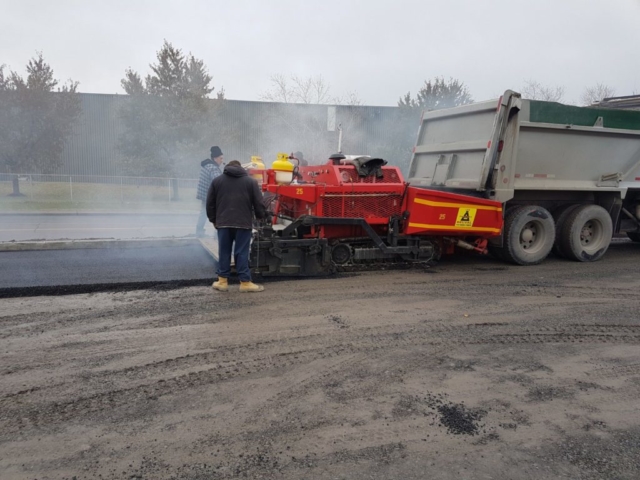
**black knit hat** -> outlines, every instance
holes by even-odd
[[[212,146],[210,150],[211,156],[211,158],[216,158],[223,155],[223,153],[219,146]]]

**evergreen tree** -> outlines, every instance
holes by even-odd
[[[61,166],[63,149],[81,112],[80,100],[76,92],[78,83],[70,81],[59,87],[59,81],[55,79],[53,69],[44,59],[41,52],[26,65],[27,76],[25,79],[14,70],[5,75],[4,66],[0,66],[0,162],[8,166],[11,171],[21,173],[43,172],[48,173],[54,172]]]
[[[414,108],[424,110],[435,110],[453,107],[470,103],[473,101],[472,97],[464,83],[456,79],[451,78],[446,82],[443,77],[437,77],[433,79],[425,81],[423,86],[418,91],[414,99],[409,92],[398,100],[399,107]]]
[[[215,90],[211,84],[212,78],[202,60],[197,59],[191,54],[187,55],[165,40],[161,49],[157,52],[156,63],[150,65],[151,72],[144,79],[132,69],[127,69],[120,85],[130,97],[120,112],[125,128],[119,140],[119,149],[124,169],[128,174],[151,176],[168,176],[194,174],[195,159],[205,156],[211,143],[219,139],[210,137],[216,129],[217,117],[224,101],[224,94],[219,94],[215,101],[208,97]]]

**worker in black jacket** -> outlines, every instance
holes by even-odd
[[[248,175],[237,160],[232,160],[224,169],[223,173],[212,182],[207,194],[206,205],[207,217],[217,230],[218,234],[219,255],[218,264],[218,280],[211,285],[215,290],[228,291],[228,279],[230,275],[232,249],[235,242],[235,264],[241,284],[240,292],[256,292],[263,291],[265,287],[252,283],[249,265],[249,254],[252,235],[253,217],[261,219],[266,215],[261,191],[256,181]]]

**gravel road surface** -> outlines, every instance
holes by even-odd
[[[0,477],[11,479],[216,479],[239,478],[323,479],[640,479],[640,278],[640,246],[622,242],[613,246],[602,261],[588,265],[552,259],[537,267],[515,267],[487,258],[463,258],[445,261],[430,270],[388,271],[316,280],[270,282],[262,294],[212,292],[209,287],[8,299],[0,300]]]

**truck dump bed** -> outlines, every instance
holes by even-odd
[[[640,111],[626,111],[598,108],[569,106],[556,103],[521,99],[519,94],[508,90],[499,100],[477,103],[445,110],[426,112],[423,117],[409,173],[409,182],[414,186],[457,191],[461,193],[478,195],[504,202],[512,199],[516,190],[603,191],[620,190],[623,198],[628,188],[640,188]]]

